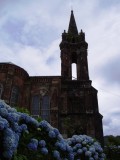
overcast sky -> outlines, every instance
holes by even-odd
[[[104,135],[120,135],[120,0],[52,0],[0,0],[0,62],[11,62],[23,68],[28,72],[30,76],[45,75],[61,75],[60,56],[60,52],[59,45],[61,41],[61,35],[63,31],[68,29],[68,26],[70,17],[71,9],[73,9],[77,25],[79,32],[82,28],[86,36],[86,40],[88,43],[88,56],[89,74],[92,81],[92,85],[98,90],[98,100],[100,113],[104,116],[103,120],[104,128]]]

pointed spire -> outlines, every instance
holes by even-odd
[[[76,35],[77,33],[78,35],[78,32],[75,20],[73,12],[73,10],[71,10],[71,15],[69,24],[68,33],[71,33]]]

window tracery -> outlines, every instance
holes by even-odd
[[[10,104],[13,106],[17,105],[19,96],[19,88],[17,86],[13,86],[11,94],[11,97]]]
[[[0,82],[0,99],[1,99],[3,91],[3,86]]]

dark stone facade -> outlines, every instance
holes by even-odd
[[[102,116],[99,112],[98,105],[97,94],[97,90],[91,85],[91,81],[89,78],[88,66],[87,57],[87,51],[88,45],[85,39],[85,33],[81,30],[80,34],[78,32],[73,12],[72,10],[69,25],[68,32],[64,31],[62,35],[62,40],[60,44],[61,56],[61,76],[38,76],[30,77],[26,71],[18,66],[14,64],[10,63],[0,63],[0,98],[5,100],[9,104],[13,106],[19,106],[24,107],[30,110],[32,115],[36,116],[40,116],[44,119],[48,120],[51,124],[59,129],[61,133],[69,137],[73,134],[86,134],[96,138],[103,144],[103,137]],[[72,80],[72,63],[76,63],[77,76],[77,80]]]

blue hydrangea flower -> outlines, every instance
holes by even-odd
[[[96,154],[95,153],[94,158],[96,160],[98,160],[98,155]]]
[[[26,122],[26,117],[29,117],[27,114],[18,112],[18,113],[20,116],[20,120],[25,120]]]
[[[90,151],[86,151],[85,154],[85,156],[90,157],[91,157],[92,153]]]
[[[50,138],[56,138],[56,135],[54,131],[49,131],[49,134],[48,134]]]
[[[34,138],[33,139],[32,137],[31,142],[37,144],[38,146],[38,140]]]
[[[25,124],[23,124],[20,126],[21,130],[22,131],[26,131],[27,129],[27,125]]]
[[[72,142],[70,138],[69,138],[65,141],[70,145],[72,145]]]
[[[71,138],[72,144],[75,144],[76,142],[76,138],[74,137]]]
[[[3,108],[5,108],[4,103],[3,105],[4,101],[0,99],[0,109]]]
[[[80,143],[84,140],[80,137],[78,137],[77,140],[78,143]]]
[[[48,149],[44,147],[42,148],[41,149],[41,153],[45,155],[49,154],[48,153]]]
[[[62,151],[66,151],[67,147],[66,148],[66,143],[61,143],[60,142],[59,147]]]
[[[8,113],[7,118],[7,120],[14,123],[14,122],[18,122],[19,121],[20,115],[19,115],[16,113]]]
[[[0,115],[0,130],[4,130],[2,129],[9,127],[9,125],[8,121],[4,118],[3,119]]]
[[[73,148],[71,146],[67,145],[66,148],[67,151],[69,152],[73,152]]]
[[[89,137],[88,141],[89,139],[89,144],[93,144],[94,140],[93,138]]]
[[[75,145],[73,148],[73,151],[76,151],[77,149],[77,147]]]
[[[95,148],[94,147],[90,147],[89,150],[93,155],[95,152]]]
[[[88,142],[84,141],[81,143],[85,146],[87,143]]]
[[[46,131],[50,131],[50,126],[49,126],[47,121],[44,120],[40,122],[39,125],[40,127],[46,129]]]
[[[78,149],[77,152],[78,155],[83,153],[83,150],[82,149]]]
[[[31,150],[36,151],[38,146],[36,145],[38,144],[34,143],[30,142],[27,146],[29,150]]]
[[[53,130],[55,133],[57,137],[60,133],[58,129],[56,128],[54,128]]]
[[[60,133],[57,137],[58,140],[61,141],[63,140],[63,137]]]
[[[14,153],[18,145],[19,137],[14,131],[13,132],[11,128],[8,128],[4,130],[4,131],[3,146],[6,152],[7,150],[7,153],[11,153],[10,154]],[[3,154],[6,155],[8,154]],[[6,158],[8,158],[7,156]]]
[[[9,113],[14,113],[18,111],[16,109],[9,106],[8,105],[7,109]]]
[[[39,126],[39,124],[37,120],[29,116],[26,116],[25,119],[26,123],[32,124],[34,127],[38,128]]]
[[[83,146],[79,143],[75,145],[77,148],[81,148]]]
[[[16,132],[20,132],[20,129],[18,128],[20,128],[18,123],[14,122],[16,123],[12,123],[11,128]]]
[[[28,149],[35,151],[37,150],[38,146],[38,140],[34,138],[33,138],[29,141],[31,142],[27,145]]]
[[[4,122],[2,121],[0,121],[0,130],[3,130],[4,128]]]
[[[27,130],[27,125],[25,124],[23,124],[19,126],[19,124],[15,122],[16,123],[12,123],[12,126],[11,126],[13,130],[19,134],[20,136],[22,132]]]
[[[74,154],[73,153],[69,153],[69,158],[70,160],[74,160]]]
[[[89,160],[94,160],[94,158],[92,157],[90,157]]]
[[[45,147],[46,145],[46,144],[45,140],[40,140],[39,143],[40,148],[41,147]]]
[[[8,113],[7,109],[5,108],[0,108],[0,114],[2,117],[6,117]]]
[[[57,159],[58,160],[60,159],[60,155],[59,151],[55,150],[53,152],[53,157]]]
[[[84,147],[81,149],[85,152],[88,150],[86,149],[88,148]]]

